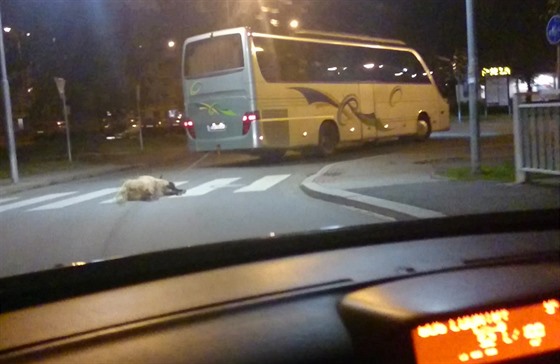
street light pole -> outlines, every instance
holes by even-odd
[[[137,109],[138,121],[137,126],[139,129],[139,136],[140,150],[143,151],[144,149],[143,137],[142,124],[142,118],[140,104],[140,99],[141,95],[140,90],[140,83],[137,83],[136,88],[136,95]]]
[[[559,43],[556,47],[556,89],[559,90],[560,90],[560,45]]]
[[[8,77],[7,76],[7,70],[5,58],[4,41],[4,35],[1,18],[1,10],[0,13],[0,32],[2,33],[0,36],[0,58],[2,77],[1,81],[4,98],[5,116],[5,121],[9,153],[11,177],[13,183],[19,183],[19,176],[17,162],[16,148],[13,127],[13,121],[11,104],[11,100]]]
[[[480,135],[477,105],[478,97],[478,88],[477,75],[478,65],[476,48],[475,27],[475,21],[473,13],[473,2],[476,0],[466,0],[467,30],[468,62],[468,74],[469,106],[469,118],[470,140],[471,162],[471,174],[479,174],[481,169],[480,160],[480,147],[479,143]]]
[[[67,148],[68,159],[71,164],[72,161],[72,157],[70,135],[70,127],[68,117],[68,112],[66,103],[65,92],[65,79],[56,77],[54,79],[56,85],[63,104],[63,112],[66,132]]]

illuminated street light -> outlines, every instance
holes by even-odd
[[[173,48],[175,46],[175,42],[173,40],[169,40],[171,41],[168,41],[168,46],[169,48]]]
[[[295,19],[294,19],[290,21],[289,26],[293,29],[295,29],[299,27],[299,21]]]
[[[9,33],[11,31],[11,27],[4,27],[3,30],[7,33]]]

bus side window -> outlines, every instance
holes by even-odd
[[[416,84],[423,83],[430,83],[429,77],[428,77],[426,72],[414,54],[408,51],[385,50],[384,53],[386,55],[385,60],[386,64],[387,64],[384,76],[387,79],[397,83],[412,83]]]
[[[308,77],[309,69],[308,71],[309,66],[307,61],[302,53],[299,54],[288,51],[286,52],[280,52],[279,61],[281,69],[281,77],[282,81],[287,82],[305,82],[309,80],[309,75]]]
[[[280,72],[280,67],[274,42],[270,39],[256,38],[254,40],[254,46],[256,50],[257,60],[259,68],[264,79],[268,82],[277,82],[281,81]]]
[[[262,75],[266,81],[271,82],[276,82],[280,81],[280,69],[275,55],[269,52],[270,53],[266,53],[258,54],[257,58],[258,58],[259,67],[261,71]]]

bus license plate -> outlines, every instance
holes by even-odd
[[[223,122],[215,123],[215,122],[210,125],[207,125],[207,130],[210,132],[222,131],[226,130],[227,127],[226,126]]]

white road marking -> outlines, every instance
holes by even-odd
[[[235,177],[233,178],[223,178],[215,179],[211,181],[204,183],[196,187],[187,190],[185,194],[181,195],[181,197],[196,196],[200,196],[208,193],[214,190],[225,187],[231,183],[236,181],[240,179],[240,177]]]
[[[108,204],[115,203],[116,201],[114,197],[113,198],[105,200],[99,203],[102,204]]]
[[[234,191],[234,193],[264,191],[279,183],[284,180],[290,176],[290,174],[285,174],[281,175],[271,175],[263,177],[246,186],[241,188]]]
[[[0,199],[0,204],[3,204],[10,201],[16,200],[19,198],[17,197],[10,197],[8,198],[4,198]]]
[[[37,211],[57,209],[80,203],[86,201],[110,194],[116,193],[119,188],[107,188],[101,190],[73,197],[41,206],[28,210],[31,211]]]
[[[75,191],[73,192],[55,193],[42,196],[8,204],[0,206],[0,212],[8,211],[9,210],[24,207],[35,204],[51,200],[76,193]]]
[[[109,204],[116,203],[116,201],[114,197],[109,199],[100,202],[100,204]],[[174,182],[175,186],[178,187],[187,183],[189,182],[187,181],[180,181],[178,182]],[[172,198],[179,197],[181,196],[168,196]],[[115,191],[115,194],[119,189],[121,188],[117,188]]]

